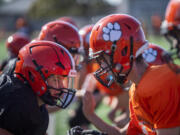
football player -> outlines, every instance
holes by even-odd
[[[29,37],[22,33],[16,33],[8,37],[8,39],[6,41],[6,46],[8,53],[8,58],[2,61],[2,63],[0,65],[0,71],[2,71],[8,62],[10,60],[17,57],[20,49],[25,45],[29,43],[30,41]]]
[[[131,119],[129,123],[126,127],[128,127],[127,134],[156,134],[160,135],[165,134],[179,134],[180,117],[176,117],[180,110],[179,108],[180,98],[176,95],[180,95],[179,86],[179,79],[177,75],[165,64],[156,66],[149,66],[142,56],[143,52],[147,49],[149,44],[144,35],[140,22],[135,18],[129,15],[123,14],[114,14],[105,17],[98,21],[93,28],[90,38],[90,56],[95,59],[99,64],[100,68],[95,75],[98,81],[102,83],[105,87],[110,87],[114,82],[124,86],[128,80],[129,81],[133,82],[129,92],[129,96],[130,116]],[[94,105],[95,103],[92,95],[87,91],[83,99],[84,104],[83,109],[85,115],[98,129],[111,135],[121,134],[122,130],[116,127],[108,125],[99,118],[94,112]]]
[[[72,85],[73,80],[76,75],[75,64],[73,59],[71,55],[68,50],[61,46],[56,43],[48,41],[37,41],[28,44],[21,49],[18,55],[18,58],[14,60],[11,64],[12,67],[8,73],[3,73],[0,77],[0,134],[7,135],[45,135],[48,126],[49,120],[48,113],[45,107],[45,103],[51,106],[57,106],[64,109],[70,104],[74,97],[76,92]]]
[[[166,55],[164,56],[166,59],[170,68],[177,73],[179,73],[180,71],[179,67],[175,65],[178,64],[179,66],[180,52],[180,0],[173,0],[169,1],[169,2],[166,10],[164,22],[163,20],[161,27],[161,32],[166,38],[169,42],[171,46],[169,51],[170,51],[169,55]]]

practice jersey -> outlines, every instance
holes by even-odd
[[[37,98],[30,87],[18,79],[14,77],[11,76],[11,77],[6,74],[2,74],[0,77],[0,128],[6,129],[8,131],[15,135],[44,135],[46,132],[48,126],[49,120],[48,113],[44,105],[40,107],[38,105]]]
[[[129,128],[128,131],[130,135],[130,130],[137,129],[136,131],[140,131],[144,133],[145,134],[155,134],[155,129],[166,128],[171,128],[175,127],[180,126],[180,84],[179,86],[180,81],[180,79],[179,81],[180,76],[176,74],[165,64],[165,65],[149,67],[145,73],[144,74],[141,80],[138,85],[133,84],[129,92],[130,100],[130,115],[131,119]]]

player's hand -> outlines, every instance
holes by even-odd
[[[95,130],[84,130],[82,133],[82,135],[108,135],[105,133],[103,133],[99,131]]]
[[[95,101],[94,97],[91,92],[87,91],[86,92],[83,97],[83,111],[86,117],[87,117],[94,113],[95,107]]]
[[[114,110],[110,111],[108,114],[108,118],[112,121],[114,121],[116,111]]]
[[[69,130],[68,129],[67,135],[108,135],[105,133],[103,133],[99,131],[90,129],[88,130],[84,130],[79,126],[75,126],[77,127],[74,127]]]
[[[79,126],[76,126],[67,131],[67,135],[82,135],[82,133],[83,129]]]

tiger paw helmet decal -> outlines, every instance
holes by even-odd
[[[110,23],[108,23],[106,27],[103,28],[103,33],[104,31],[103,35],[103,39],[106,41],[109,41],[114,42],[120,39],[120,38],[122,34],[120,27],[120,26],[116,21],[114,24]]]
[[[158,52],[157,54],[157,52],[158,51],[152,48],[148,48],[147,51],[146,49],[142,55],[145,61],[149,63],[151,63],[155,61],[157,57]]]

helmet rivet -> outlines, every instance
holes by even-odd
[[[119,63],[117,63],[115,67],[116,71],[119,71],[121,68],[121,64]]]

